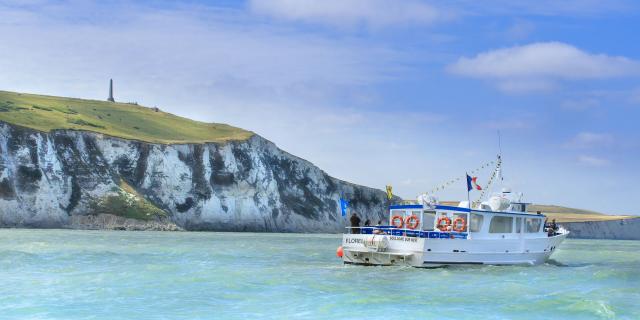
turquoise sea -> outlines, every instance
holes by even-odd
[[[568,240],[561,245],[550,263],[536,267],[476,266],[461,266],[433,269],[419,269],[404,267],[377,267],[345,266],[335,256],[335,249],[340,243],[340,235],[167,232],[134,232],[1,229],[0,234],[0,319],[357,319],[640,319],[640,241]]]

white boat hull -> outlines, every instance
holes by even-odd
[[[342,259],[345,263],[371,265],[404,265],[418,267],[429,267],[445,265],[468,264],[513,265],[535,265],[544,263],[566,237],[568,233],[548,237],[508,239],[501,238],[491,239],[438,239],[402,236],[358,234],[345,234],[342,241],[343,253]],[[372,237],[387,237],[388,243],[386,248],[377,248],[366,245],[372,242]]]

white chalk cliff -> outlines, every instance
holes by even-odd
[[[164,145],[116,138],[90,132],[61,130],[45,133],[0,122],[0,227],[70,227],[74,217],[102,214],[94,206],[99,200],[122,192],[123,182],[146,200],[164,212],[169,222],[187,230],[296,232],[341,232],[347,220],[340,213],[339,197],[347,197],[351,202],[351,209],[376,222],[384,213],[387,199],[383,191],[348,183],[329,176],[311,163],[280,150],[275,144],[257,135],[246,140],[219,143]]]

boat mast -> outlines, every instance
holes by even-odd
[[[499,152],[498,154],[500,158],[502,152],[501,149],[501,134],[499,129],[497,132],[498,138],[498,142]]]
[[[467,191],[468,205],[468,207],[471,211],[472,205],[470,200],[470,196],[469,181],[469,176],[467,171],[465,174],[467,181],[466,179],[465,187]]]
[[[495,168],[487,183],[486,187],[482,189],[481,193],[477,201],[473,202],[479,204],[481,203],[483,198],[484,198],[485,192],[486,194],[491,187],[492,189],[494,179],[499,175],[501,180],[502,180],[501,167],[502,161],[501,156],[502,155],[498,154]]]

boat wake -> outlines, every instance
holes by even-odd
[[[546,265],[554,266],[559,267],[584,267],[589,266],[592,264],[585,263],[581,263],[569,264],[563,263],[553,259],[548,259],[545,264]]]

